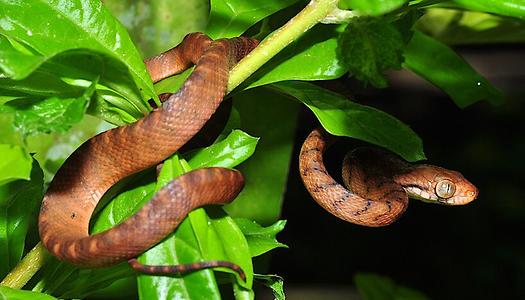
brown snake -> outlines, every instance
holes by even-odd
[[[243,187],[244,179],[238,171],[221,168],[212,168],[195,170],[179,177],[160,190],[141,210],[122,223],[106,231],[90,236],[88,231],[90,218],[97,204],[106,191],[117,182],[127,176],[158,164],[175,152],[199,131],[216,110],[225,95],[229,71],[234,64],[252,50],[258,44],[254,39],[242,38],[213,41],[203,34],[188,34],[180,45],[145,62],[148,70],[154,82],[181,72],[195,63],[195,69],[179,91],[168,98],[160,108],[133,124],[109,130],[88,140],[69,157],[53,179],[44,197],[39,216],[39,230],[41,239],[45,247],[60,260],[82,267],[104,267],[128,260],[133,268],[145,273],[177,273],[218,266],[230,267],[244,276],[239,267],[229,262],[216,261],[174,266],[144,266],[133,259],[157,243],[174,230],[191,210],[208,204],[225,204],[234,199]]]
[[[148,266],[140,264],[135,258],[170,234],[191,210],[205,205],[229,203],[243,188],[243,176],[235,170],[212,168],[196,170],[176,178],[162,189],[133,216],[111,229],[89,236],[89,222],[97,204],[106,191],[121,179],[158,164],[175,152],[200,130],[215,111],[224,97],[230,68],[258,44],[255,40],[243,38],[213,41],[203,34],[189,34],[181,44],[167,52],[146,61],[146,66],[154,82],[183,71],[193,64],[197,66],[178,93],[168,96],[162,107],[135,123],[102,133],[87,141],[71,155],[57,173],[44,197],[39,218],[40,237],[45,247],[60,260],[82,267],[104,267],[127,260],[134,269],[147,273],[179,273],[217,266],[229,267],[244,277],[241,268],[231,262],[215,261],[173,266]],[[315,130],[303,145],[300,158],[301,175],[307,188],[319,204],[337,217],[361,225],[380,226],[389,224],[402,214],[408,204],[407,191],[440,203],[453,204],[464,204],[476,198],[477,190],[458,173],[431,166],[413,166],[387,155],[371,151],[364,153],[354,152],[355,156],[364,156],[365,160],[353,161],[344,170],[351,178],[352,193],[336,183],[327,173],[322,162],[322,155],[327,145],[325,131]],[[383,164],[380,172],[368,167],[370,160],[382,160]]]
[[[473,201],[477,196],[478,192],[477,188],[463,177],[460,173],[435,166],[422,164],[417,165],[408,163],[392,153],[374,148],[359,148],[346,155],[343,165],[343,180],[347,188],[336,182],[328,173],[323,163],[323,154],[334,138],[323,129],[315,129],[306,139],[301,149],[299,163],[300,173],[305,186],[314,199],[325,209],[337,217],[349,222],[370,227],[386,226],[398,219],[408,207],[408,197],[419,199],[424,201],[448,205],[462,205]]]

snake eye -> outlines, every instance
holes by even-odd
[[[438,182],[435,188],[435,191],[438,197],[446,199],[451,198],[454,194],[456,189],[455,185],[452,181],[445,179]]]

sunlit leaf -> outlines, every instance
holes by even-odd
[[[400,7],[410,1],[406,0],[341,0],[339,6],[345,9],[353,9],[358,14],[363,16],[367,15],[371,15],[375,16],[385,14],[394,10]]]
[[[309,83],[292,81],[274,84],[277,89],[295,98],[305,104],[316,116],[327,131],[337,136],[347,136],[352,137],[377,145],[384,147],[396,153],[410,161],[417,161],[425,158],[423,152],[421,139],[405,124],[384,112],[371,107],[358,104],[351,101],[338,94]]]
[[[22,147],[13,145],[5,144],[0,144],[0,154],[3,158],[0,162],[0,186],[10,182],[16,180],[20,179],[29,180],[32,167],[32,158]]]
[[[486,100],[494,104],[500,104],[503,99],[502,93],[487,80],[477,72],[463,59],[449,47],[416,30],[404,53],[405,59],[403,66],[419,75],[446,92],[459,107],[465,107],[481,100]]]
[[[475,10],[497,14],[505,16],[509,16],[524,19],[525,17],[525,3],[521,0],[454,0],[454,2],[468,9]]]
[[[41,169],[35,160],[31,166],[32,157],[29,157],[29,162],[30,180],[21,179],[0,185],[0,278],[3,278],[11,268],[17,264],[21,258],[25,248],[26,235],[30,229],[29,225],[35,223],[43,194],[43,174]],[[23,168],[26,162],[22,161],[17,165],[12,165],[12,169]],[[16,158],[16,153],[11,156],[4,156],[8,159]],[[0,153],[4,155],[12,154],[1,150],[0,146]],[[0,172],[5,172],[5,170],[0,170]]]
[[[326,25],[313,28],[296,41],[289,45],[281,52],[258,70],[247,80],[246,84],[250,88],[259,86],[275,82],[290,80],[326,80],[338,78],[345,74],[347,70],[340,60],[337,53],[337,40],[340,33],[344,28],[343,26],[328,26]]]
[[[291,160],[297,115],[299,107],[296,103],[287,100],[284,96],[264,88],[258,88],[242,92],[234,97],[234,106],[240,115],[240,127],[250,134],[260,137],[257,149],[252,157],[238,167],[246,179],[245,186],[234,202],[224,207],[230,216],[252,219],[263,225],[273,224],[279,218]]]
[[[212,38],[227,37],[232,37],[240,35],[247,29],[254,24],[265,17],[298,1],[299,0],[254,0],[250,1],[238,0],[211,0],[211,10],[209,22],[206,31]]]
[[[15,289],[4,286],[0,286],[0,298],[2,299],[17,300],[54,300],[58,298],[56,298],[46,294],[35,292],[25,290]]]

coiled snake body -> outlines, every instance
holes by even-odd
[[[145,273],[176,273],[218,266],[230,267],[244,276],[239,267],[229,262],[214,261],[175,266],[146,266],[137,262],[134,258],[157,243],[174,230],[191,210],[204,205],[227,203],[237,196],[243,185],[243,177],[238,171],[220,168],[210,168],[193,171],[177,178],[157,193],[152,200],[126,221],[106,231],[90,236],[88,231],[90,218],[99,200],[110,187],[126,176],[156,165],[175,152],[197,133],[216,110],[226,92],[229,69],[257,45],[256,41],[246,38],[213,41],[203,34],[190,34],[176,47],[165,53],[146,61],[146,65],[154,82],[185,70],[192,64],[196,64],[193,73],[178,92],[168,97],[163,106],[137,122],[99,134],[85,143],[70,156],[56,175],[44,197],[39,217],[39,233],[44,246],[59,259],[82,267],[102,267],[128,260],[133,268]],[[391,223],[406,209],[407,198],[404,189],[416,190],[422,186],[414,184],[402,187],[397,184],[369,172],[361,174],[362,170],[368,168],[365,164],[355,163],[356,168],[346,169],[354,186],[365,185],[364,193],[350,192],[339,185],[327,174],[322,163],[322,153],[326,146],[323,130],[316,130],[305,142],[301,155],[301,174],[306,187],[323,207],[337,216],[351,222],[369,226],[379,226]],[[477,192],[465,191],[462,184],[456,184],[455,197],[439,197],[437,201],[452,204],[468,202]],[[421,177],[425,171],[411,169],[408,164],[400,166],[399,162],[394,162],[395,167],[387,167],[391,160],[386,158],[384,168],[390,177],[401,170],[412,170],[399,178]],[[437,192],[450,193],[451,185],[438,183]],[[464,180],[460,174],[444,172],[454,178]],[[374,194],[369,185],[379,186],[380,193]],[[422,189],[418,195],[425,197],[425,193]],[[364,189],[353,187],[359,192]],[[365,177],[363,181],[353,181]]]
[[[418,165],[410,164],[393,154],[376,148],[359,148],[346,155],[343,164],[343,180],[347,188],[336,182],[328,173],[323,163],[323,153],[333,141],[334,137],[322,129],[314,129],[307,138],[301,149],[299,163],[300,173],[305,186],[314,199],[325,209],[337,217],[346,221],[365,226],[375,227],[389,225],[400,217],[407,208],[409,197],[429,202],[450,205],[463,205],[472,201],[477,197],[478,189],[458,172],[431,165],[422,164]]]
[[[154,82],[187,69],[192,64],[196,64],[195,70],[179,91],[168,98],[161,107],[136,123],[99,134],[86,142],[69,157],[56,175],[44,197],[39,217],[39,230],[41,239],[45,247],[61,260],[83,267],[103,267],[134,258],[157,243],[174,230],[190,211],[201,206],[211,204],[225,204],[237,196],[243,185],[243,177],[238,171],[220,168],[200,169],[184,175],[171,182],[154,196],[141,210],[124,222],[104,232],[90,236],[88,230],[90,218],[99,200],[109,188],[124,177],[160,163],[176,151],[197,133],[214,112],[225,96],[229,69],[258,44],[255,40],[244,38],[213,41],[203,34],[189,34],[180,45],[163,54],[146,61],[146,65]],[[138,270],[162,273],[183,271],[189,268],[225,266],[238,270],[238,266],[225,262],[209,265],[191,265],[174,268],[143,266],[133,259],[130,264]]]

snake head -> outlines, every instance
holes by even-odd
[[[471,183],[459,172],[431,165],[418,165],[407,178],[411,178],[412,182],[417,182],[417,184],[408,184],[404,185],[406,191],[411,198],[415,198],[423,201],[447,205],[463,205],[475,200],[478,194],[478,189]],[[417,175],[417,180],[413,180]]]
[[[476,199],[478,193],[478,189],[464,177],[461,173],[451,170],[441,169],[435,176],[433,182],[434,193],[437,198],[438,203],[449,205],[462,205],[467,204]]]

